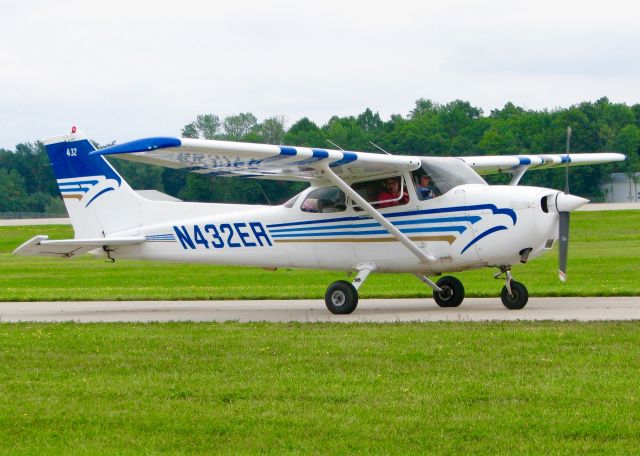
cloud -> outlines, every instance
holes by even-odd
[[[0,56],[4,71],[0,73],[0,147],[12,147],[18,142],[37,139],[68,130],[75,123],[101,142],[130,139],[149,134],[175,134],[199,113],[210,112],[225,115],[249,111],[261,118],[283,113],[292,123],[304,115],[321,123],[333,115],[356,115],[368,106],[386,116],[410,111],[415,100],[423,96],[441,102],[464,98],[488,111],[509,101],[536,108],[564,105],[605,96],[629,103],[637,102],[640,62],[634,58],[640,39],[635,22],[638,10],[634,3],[612,0],[607,2],[546,0],[530,2],[456,0],[442,3],[402,0],[393,2],[328,0],[312,4],[283,0],[271,2],[135,1],[116,0],[102,3],[66,0],[58,2],[17,2],[5,8],[0,23],[4,35],[12,39],[0,40]]]

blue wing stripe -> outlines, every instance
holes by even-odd
[[[280,146],[280,155],[290,156],[294,156],[297,155],[297,151],[294,147],[284,146]]]
[[[342,159],[337,161],[330,164],[330,167],[340,166],[346,164],[350,163],[357,160],[357,154],[352,152],[345,152],[347,151],[343,152],[343,157]]]

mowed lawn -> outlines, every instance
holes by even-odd
[[[637,454],[640,443],[640,322],[601,323],[551,322],[471,323],[454,322],[413,324],[65,324],[0,324],[0,454],[243,454],[248,453],[293,454]]]
[[[49,234],[52,239],[73,237],[71,226],[29,226],[25,227],[0,227],[0,300],[58,300],[245,299],[271,299],[322,298],[328,285],[333,281],[347,278],[344,273],[335,272],[283,269],[273,272],[256,268],[181,264],[134,261],[118,261],[113,264],[86,255],[80,258],[70,259],[17,257],[9,253],[23,242],[37,234]],[[604,212],[579,212],[572,214],[568,283],[563,284],[557,278],[557,249],[525,265],[514,266],[515,279],[524,283],[532,296],[585,296],[640,295],[640,211],[610,211]],[[430,297],[430,290],[410,274],[372,274],[360,291],[362,298],[385,297]],[[464,282],[467,296],[498,296],[504,281],[492,279],[495,270],[483,269],[454,274]]]

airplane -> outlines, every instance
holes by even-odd
[[[325,294],[326,307],[334,314],[351,314],[358,305],[358,291],[370,273],[412,273],[431,289],[436,304],[444,308],[461,305],[466,292],[459,278],[442,274],[480,268],[498,268],[497,277],[505,280],[500,297],[506,309],[522,309],[528,303],[528,288],[512,278],[511,267],[539,256],[560,242],[560,279],[565,281],[569,230],[569,214],[589,201],[583,198],[554,189],[517,185],[527,170],[612,162],[626,159],[621,153],[604,153],[447,157],[412,156],[172,137],[150,137],[98,149],[74,126],[70,132],[43,141],[74,230],[74,239],[49,240],[47,235],[37,235],[13,251],[18,255],[39,255],[68,258],[88,252],[112,260],[125,259],[253,266],[271,269],[284,267],[335,270],[356,274],[352,281],[338,280],[330,285]],[[309,187],[279,206],[149,200],[134,191],[104,157],[111,154],[130,160],[208,175],[309,182]],[[488,185],[481,175],[504,173],[511,175],[510,185]],[[442,276],[435,283],[429,276]]]

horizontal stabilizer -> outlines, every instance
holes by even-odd
[[[17,255],[28,256],[72,257],[78,255],[83,254],[95,249],[105,247],[140,244],[146,241],[144,237],[97,238],[93,239],[77,239],[55,240],[48,240],[48,236],[44,235],[38,235],[26,242],[12,252]]]

